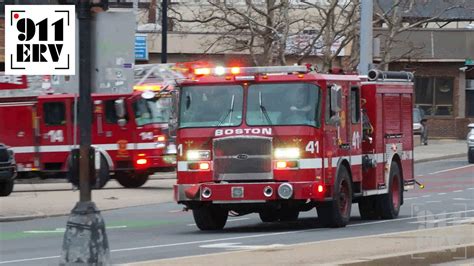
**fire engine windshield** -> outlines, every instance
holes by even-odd
[[[320,90],[318,86],[308,83],[274,83],[272,84],[257,84],[249,86],[248,93],[248,99],[246,121],[248,125],[300,125],[319,126],[319,117],[318,113],[320,104]]]
[[[237,126],[241,124],[242,118],[243,88],[239,85],[216,85],[214,86],[195,86],[183,87],[181,91],[180,108],[180,127],[207,127],[230,126]]]
[[[158,98],[156,97],[151,99],[145,99],[141,98],[135,102],[134,101],[133,107],[135,115],[135,119],[138,126],[142,126],[146,124],[157,123],[168,123],[170,115],[171,109],[172,101],[171,97],[162,97]]]

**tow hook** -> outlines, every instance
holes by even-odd
[[[424,185],[416,180],[415,179],[415,183],[419,186],[420,189],[424,189],[426,187]]]

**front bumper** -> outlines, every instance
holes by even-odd
[[[174,198],[179,203],[183,203],[197,201],[219,203],[254,203],[281,200],[286,200],[278,195],[278,189],[281,184],[290,184],[293,189],[292,195],[288,200],[305,200],[309,199],[320,200],[324,200],[325,192],[318,192],[318,187],[321,183],[311,182],[263,182],[261,183],[212,183],[190,184],[180,184],[174,185]],[[269,187],[274,192],[270,195],[264,193]],[[209,196],[203,196],[203,192],[208,189],[211,191]]]

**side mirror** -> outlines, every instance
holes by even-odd
[[[172,107],[171,111],[168,125],[169,129],[168,131],[169,137],[176,137],[178,126],[179,103],[179,90],[174,90],[171,92],[172,98]]]
[[[115,111],[119,119],[124,119],[126,115],[126,111],[124,99],[119,99],[115,100]]]
[[[331,88],[331,95],[330,99],[331,103],[331,111],[336,112],[340,112],[342,109],[342,90],[341,86],[337,85],[332,85]]]

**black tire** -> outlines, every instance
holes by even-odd
[[[149,179],[149,175],[144,173],[137,173],[133,174],[125,172],[119,172],[115,174],[115,178],[119,184],[126,188],[137,188],[143,186],[148,180]]]
[[[12,180],[8,181],[2,182],[0,184],[0,197],[4,197],[8,196],[12,193],[14,185],[14,181]]]
[[[390,170],[388,193],[383,195],[380,195],[377,201],[379,215],[384,219],[392,219],[397,218],[399,213],[403,195],[402,182],[402,178],[399,165],[395,162],[392,162]]]
[[[317,209],[318,217],[320,222],[323,226],[336,227],[345,227],[348,223],[350,219],[351,210],[352,202],[352,186],[348,170],[344,167],[340,167],[336,179],[335,186],[334,184],[333,200],[329,202],[325,202],[318,206]]]
[[[286,208],[284,208],[280,210],[279,215],[279,220],[283,222],[294,221],[296,221],[298,218],[299,214],[299,210],[292,209]]]
[[[369,220],[378,219],[379,215],[377,211],[377,197],[375,196],[367,196],[369,197],[364,197],[359,200],[358,205],[361,219],[364,220]]]
[[[259,216],[262,222],[274,222],[278,221],[279,218],[279,214],[277,210],[271,209],[269,210],[263,210],[259,212]]]
[[[110,179],[110,168],[107,161],[103,155],[101,155],[101,163],[100,161],[101,166],[99,171],[98,174],[99,180],[95,180],[95,182],[93,188],[98,189],[100,189],[104,187]]]
[[[101,155],[101,168],[97,174],[99,176],[99,180],[96,179],[96,177],[95,173],[91,173],[92,176],[93,174],[93,179],[91,182],[91,188],[94,189],[100,189],[104,187],[106,185],[110,178],[110,168],[107,161],[103,155]],[[75,178],[74,178],[69,175],[74,174],[69,171],[66,175],[67,179],[74,185],[79,188],[80,188],[80,184],[79,177]],[[70,169],[72,166],[72,159],[70,158],[68,162],[68,168]]]
[[[218,206],[211,205],[209,206],[203,206],[197,209],[193,209],[193,216],[196,224],[199,229],[203,231],[214,230],[219,230],[223,229],[226,223],[228,216],[228,211]]]
[[[469,149],[468,152],[468,162],[470,163],[474,163],[474,149]]]

